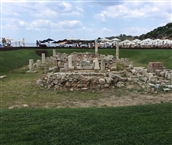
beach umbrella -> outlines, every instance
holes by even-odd
[[[70,40],[65,43],[69,44],[73,44],[75,42]],[[62,43],[63,43],[63,42],[62,41]]]
[[[52,42],[53,43],[55,44],[56,47],[56,44],[63,45],[67,43],[67,42],[66,38],[65,40],[60,40]]]
[[[117,38],[113,38],[113,39],[110,40],[112,41],[121,41],[121,40]]]
[[[172,40],[170,40],[169,44],[172,44]]]
[[[71,38],[67,39],[67,44],[72,44],[81,42],[80,41],[80,40],[75,38]]]
[[[54,41],[50,43],[56,44],[57,42],[58,41]]]
[[[120,43],[122,43],[126,45],[127,43],[131,43],[131,41],[129,40],[125,40]]]
[[[50,43],[55,44],[55,47],[57,43],[58,45],[58,41],[54,41]]]
[[[132,41],[129,40],[128,40],[121,41],[124,43],[128,43]]]
[[[5,39],[7,43],[12,43],[10,42],[14,39],[8,37],[6,38]]]
[[[171,41],[168,39],[166,39],[161,41],[164,41],[164,44],[170,44]]]
[[[14,39],[8,37],[6,38],[5,39],[7,43],[12,43],[10,42]]]
[[[146,45],[147,43],[147,45],[154,42],[152,39],[148,38],[141,41],[141,42],[145,44]]]
[[[63,40],[54,41],[51,43],[59,44],[65,42],[67,42],[67,39],[65,39]]]
[[[147,43],[154,41],[152,39],[148,38],[141,41]]]
[[[70,38],[66,40],[70,41],[77,42],[80,40],[75,38]]]
[[[102,42],[106,42],[111,41],[109,39],[105,38],[100,38],[99,41]]]
[[[143,42],[141,42],[140,45],[142,45],[142,46],[146,44]]]
[[[160,39],[155,39],[154,41],[159,42],[163,41]]]
[[[53,39],[49,38],[41,41],[39,42],[43,43],[50,42],[51,41],[55,41]]]
[[[131,42],[129,42],[125,45],[135,45],[135,43]]]
[[[162,44],[162,40],[160,39],[155,39],[154,41],[153,39],[153,44],[157,46],[161,45]]]
[[[7,41],[10,41],[14,39],[8,37],[4,39]]]
[[[53,39],[49,38],[45,40],[48,42],[51,41],[55,41]]]
[[[106,42],[106,44],[111,45],[112,45],[112,42]]]
[[[132,42],[137,43],[141,41],[140,39],[136,39],[132,40]]]
[[[153,40],[149,38],[145,38],[147,39],[144,39],[144,41],[151,41]]]
[[[38,42],[43,43],[48,42],[46,40],[42,40],[41,42],[41,40]]]
[[[64,41],[63,41],[64,42],[61,42],[57,43],[63,45],[68,43]]]

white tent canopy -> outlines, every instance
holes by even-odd
[[[98,39],[102,42],[106,42],[111,41],[109,39],[105,38],[100,38],[102,39]]]
[[[121,41],[121,40],[117,38],[113,38],[113,39],[110,40],[112,41]]]
[[[137,39],[133,39],[135,40],[132,40],[132,42],[137,43],[141,41],[142,40]]]

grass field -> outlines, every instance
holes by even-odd
[[[5,145],[39,145],[37,144],[46,145],[172,145],[172,138],[171,140],[172,133],[172,117],[171,119],[172,111],[171,104],[166,104],[152,105],[123,107],[111,108],[106,107],[104,108],[88,108],[72,109],[68,108],[64,109],[16,109],[12,110],[0,109],[0,123],[1,124],[0,131],[0,144]]]
[[[42,71],[38,71],[38,72],[33,74],[31,73],[27,73],[25,72],[29,69],[27,68],[20,68],[22,69],[17,69],[7,73],[7,78],[0,80],[0,90],[1,94],[0,101],[0,108],[7,108],[11,106],[14,106],[14,108],[21,108],[19,107],[23,105],[21,104],[28,104],[30,108],[40,108],[46,106],[47,103],[52,105],[49,106],[52,107],[56,107],[57,103],[66,102],[66,100],[68,101],[73,100],[77,100],[79,99],[84,101],[89,99],[93,99],[100,98],[100,93],[96,92],[94,93],[90,92],[84,93],[80,91],[81,92],[71,92],[55,91],[43,88],[38,85],[35,84],[36,80],[37,80],[41,77],[42,73]],[[69,101],[68,103],[64,103],[64,105],[67,104],[69,105]]]
[[[129,58],[129,60],[134,62],[134,66],[142,66],[147,67],[148,63],[154,61],[162,62],[166,68],[171,69],[172,69],[172,50],[159,50],[155,49],[147,50],[139,50],[127,49],[123,49],[121,50],[120,51],[120,58]],[[34,52],[37,50],[33,49],[22,49],[24,50],[6,51],[0,51],[0,74],[7,72],[14,69],[19,68],[25,65],[28,65],[29,59],[34,59],[35,61],[38,59],[42,59]],[[94,49],[56,49],[57,52],[65,53],[78,52],[94,52]],[[115,50],[113,49],[100,49],[99,52],[100,54],[104,54],[106,55],[110,54],[115,55]],[[48,53],[48,56],[52,55],[52,49],[47,49]]]
[[[8,51],[0,51],[0,75],[7,75],[7,78],[0,80],[0,144],[5,145],[61,145],[141,145],[172,145],[172,103],[163,103],[163,101],[157,101],[162,104],[146,105],[141,105],[125,107],[107,107],[106,104],[100,107],[96,104],[89,108],[75,108],[74,102],[78,103],[78,101],[86,104],[89,101],[99,101],[102,97],[108,99],[112,96],[115,96],[116,102],[125,96],[125,101],[129,102],[129,98],[133,102],[139,98],[140,88],[132,88],[127,91],[120,89],[116,89],[112,91],[104,91],[84,92],[80,91],[76,92],[66,92],[49,90],[34,84],[42,75],[42,70],[40,70],[36,73],[32,74],[26,72],[28,69],[28,63],[29,59],[34,59],[35,61],[40,58],[33,49],[24,50]],[[158,61],[163,62],[164,66],[172,70],[172,50],[120,50],[120,57],[127,58],[134,62],[134,66],[143,66],[147,67],[148,61]],[[80,51],[85,52],[89,50],[83,49],[58,49],[57,52],[65,53],[78,52]],[[116,54],[113,49],[102,49],[98,51],[102,54]],[[156,97],[163,98],[164,94],[156,95],[156,94],[151,97],[152,101],[151,103],[147,100],[145,100],[148,104],[156,103]],[[168,102],[170,99],[170,94],[167,95],[164,102]],[[48,51],[48,56],[52,55],[52,49]],[[22,105],[28,104],[26,108]],[[90,50],[88,51],[94,52],[94,50]],[[67,107],[74,107],[73,109]]]

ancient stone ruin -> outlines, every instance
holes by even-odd
[[[70,54],[66,54],[56,53],[58,54],[53,53],[53,57],[51,57],[50,61],[46,61],[47,64],[49,64],[49,68],[46,70],[46,74],[45,74],[38,80],[39,84],[45,87],[49,88],[53,88],[56,90],[61,90],[66,89],[73,90],[77,90],[82,89],[80,90],[94,89],[111,88],[124,86],[124,82],[127,79],[120,76],[119,72],[114,72],[117,68],[116,66],[117,62],[116,58],[112,55],[106,55],[108,56],[88,52],[84,53],[77,53],[75,52]]]
[[[160,90],[165,91],[171,91],[172,87],[171,83],[172,81],[172,70],[166,69],[162,66],[164,65],[160,62],[149,62],[148,68],[140,67],[134,67],[132,62],[131,62],[126,58],[119,58],[119,51],[120,50],[116,51],[117,55],[103,55],[98,53],[98,49],[95,49],[95,53],[88,52],[80,53],[74,52],[70,54],[61,53],[57,53],[55,49],[53,51],[53,56],[49,57],[45,57],[45,54],[42,54],[42,60],[38,60],[34,65],[33,60],[29,60],[29,72],[34,72],[42,67],[44,69],[44,73],[36,83],[42,86],[42,87],[49,88],[56,90],[67,90],[71,91],[80,90],[105,89],[111,89],[124,87],[129,82],[133,82],[140,86],[145,92],[149,92],[156,93]],[[118,66],[122,66],[122,69],[119,69]]]

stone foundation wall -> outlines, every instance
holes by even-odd
[[[37,83],[46,88],[52,88],[55,90],[65,90],[65,89],[73,91],[74,90],[82,90],[95,89],[112,88],[119,87],[123,87],[124,85],[124,81],[126,81],[126,79],[118,75],[105,73],[94,73],[90,74],[85,73],[81,74],[75,73],[49,73],[51,74],[46,74],[41,77],[37,82]]]

